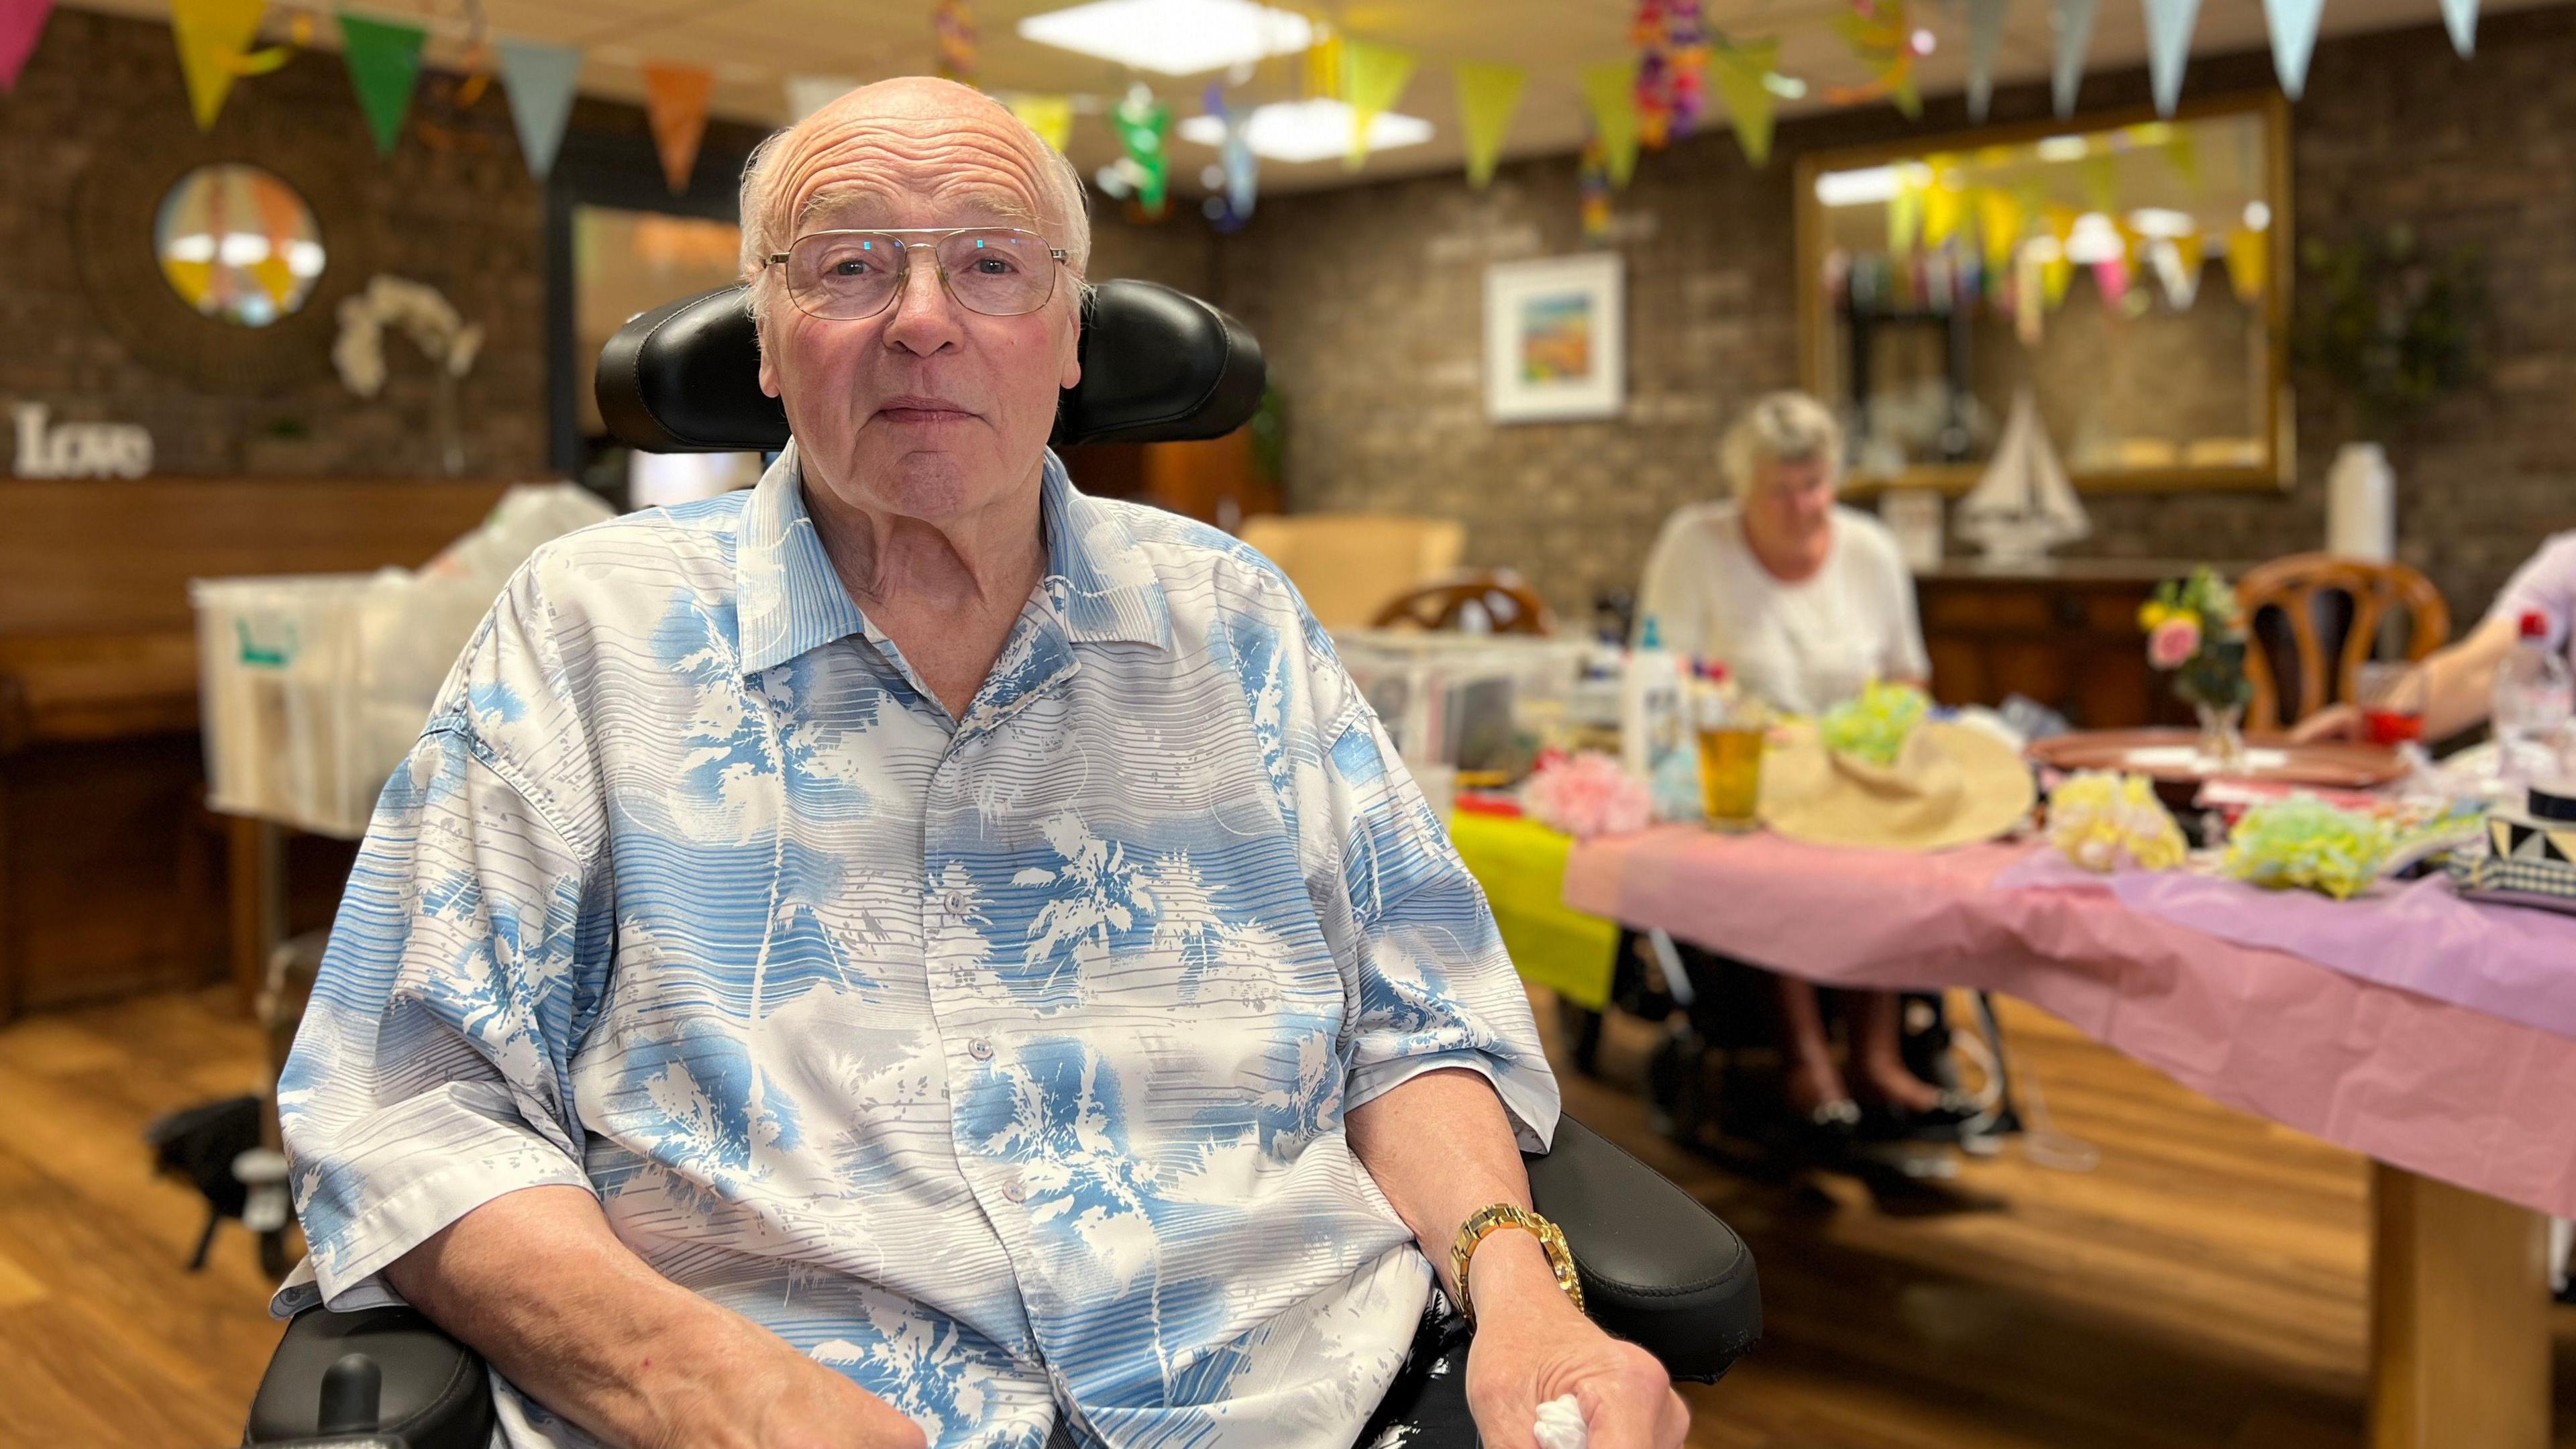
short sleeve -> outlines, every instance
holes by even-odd
[[[2547,622],[2549,644],[2555,648],[2570,647],[2571,628],[2576,628],[2576,531],[2556,535],[2512,576],[2498,597],[2488,617],[2513,620],[2528,612],[2539,612]]]
[[[1362,705],[1347,715],[1325,752],[1322,775],[1340,845],[1340,890],[1346,905],[1346,939],[1335,943],[1347,994],[1345,1109],[1355,1108],[1426,1071],[1454,1066],[1479,1072],[1494,1085],[1524,1150],[1545,1150],[1559,1114],[1559,1090],[1542,1050],[1524,989],[1505,951],[1486,900],[1371,713]]]
[[[1687,658],[1707,657],[1711,652],[1705,629],[1704,574],[1709,564],[1693,544],[1698,531],[1696,510],[1683,509],[1668,519],[1649,555],[1639,585],[1631,644],[1642,644],[1645,622],[1655,620],[1659,646]]]

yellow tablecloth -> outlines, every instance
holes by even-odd
[[[1461,811],[1449,819],[1451,837],[1465,864],[1483,887],[1507,950],[1522,977],[1594,1010],[1607,1004],[1619,930],[1613,922],[1567,908],[1562,901],[1563,879],[1571,838],[1532,822]]]

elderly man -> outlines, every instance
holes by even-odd
[[[1687,1415],[1651,1358],[1594,1330],[1564,1294],[1517,1155],[1553,1131],[1558,1096],[1484,902],[1311,618],[1274,568],[1224,536],[1152,510],[1083,498],[1044,447],[1060,387],[1074,384],[1087,228],[1078,176],[1005,109],[958,85],[909,79],[857,90],[765,146],[743,183],[744,261],[762,326],[764,387],[783,399],[796,441],[751,492],[599,525],[540,551],[495,605],[379,807],[279,1097],[312,1259],[280,1305],[408,1300],[492,1361],[507,1442],[709,1446],[1346,1446],[1367,1429],[1412,1349],[1456,1351],[1455,1302],[1474,1320],[1460,1421],[1412,1441],[1530,1446],[1536,1405],[1573,1394],[1600,1449],[1679,1445]]]

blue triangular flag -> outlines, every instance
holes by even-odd
[[[2053,19],[2055,29],[2052,70],[2052,99],[2055,113],[2062,117],[2073,114],[2095,15],[2097,0],[2055,0]]]
[[[1993,85],[1992,74],[2004,26],[2008,0],[1968,0],[1968,21],[1969,33],[1967,101],[1970,116],[1974,122],[1982,124],[1987,118]]]
[[[2457,54],[2464,58],[2473,56],[2476,24],[2478,15],[2478,0],[2441,0],[2441,8],[2446,26]]]
[[[2323,0],[2264,0],[2264,11],[2278,78],[2284,93],[2294,101],[2300,97],[2318,29]]]
[[[2201,0],[2142,0],[2149,47],[2150,85],[2159,116],[2171,116],[2178,101],[2193,28]]]
[[[505,38],[497,40],[499,63],[515,127],[529,171],[539,179],[549,174],[567,124],[582,58],[578,48]]]

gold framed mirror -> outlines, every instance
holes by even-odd
[[[2145,110],[1803,155],[1796,176],[1800,359],[1805,386],[1833,407],[1847,427],[1850,487],[1967,490],[1978,480],[2022,395],[2078,490],[2281,489],[2292,476],[2292,423],[2286,372],[2291,237],[2286,105],[2274,94],[2195,101],[2165,119]]]

